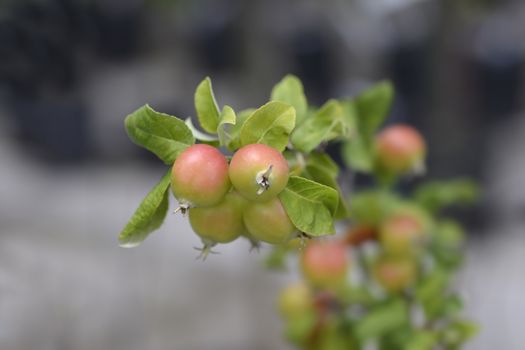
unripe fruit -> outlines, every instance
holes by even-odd
[[[378,165],[382,169],[395,174],[401,174],[414,171],[419,171],[424,169],[424,158],[426,154],[426,147],[424,139],[418,131],[411,126],[399,124],[385,128],[376,138],[376,148]]]
[[[422,219],[410,213],[398,213],[387,218],[381,225],[379,229],[379,235],[381,244],[386,253],[393,255],[406,255],[417,251],[417,249],[424,241],[426,233],[426,229]]]
[[[278,298],[278,308],[281,315],[284,319],[290,319],[303,316],[307,312],[311,312],[314,306],[313,301],[313,296],[311,291],[305,283],[297,283],[288,286],[284,289],[283,289]]]
[[[224,155],[218,150],[211,146],[203,144],[196,144],[188,148],[181,153],[173,164],[171,179],[172,190],[175,196],[182,205],[190,206],[212,206],[218,204],[224,197],[231,185],[228,174],[228,164]]]
[[[306,280],[314,286],[319,288],[332,289],[340,287],[345,281],[348,269],[349,262],[349,258],[346,246],[340,242],[332,241],[311,241],[306,247],[301,257],[300,263],[302,272]]]
[[[233,191],[228,193],[220,204],[212,207],[198,207],[189,209],[189,217],[190,223],[195,233],[201,237],[208,245],[216,243],[227,243],[233,241],[245,231],[242,215],[242,211],[247,201],[236,192]]]
[[[240,194],[253,201],[259,201],[264,202],[276,196],[284,189],[288,181],[289,175],[289,170],[287,161],[280,152],[273,148],[263,144],[250,144],[239,149],[233,156],[230,163],[229,174],[232,183],[235,188]]]
[[[376,261],[373,268],[373,274],[380,285],[386,290],[390,292],[398,292],[410,286],[414,282],[417,272],[417,268],[414,260],[407,258],[403,258],[387,257],[385,256]]]
[[[244,222],[247,229],[251,236],[256,239],[267,243],[276,244],[286,243],[292,236],[296,229],[290,220],[286,212],[279,199],[277,197],[265,202],[249,202],[244,210]]]

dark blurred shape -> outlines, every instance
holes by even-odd
[[[83,159],[87,154],[88,147],[86,127],[86,114],[81,103],[72,91],[78,82],[78,69],[75,49],[83,32],[76,14],[84,12],[74,6],[79,2],[68,2],[64,0],[51,0],[46,2],[34,1],[12,2],[5,18],[0,24],[0,39],[2,43],[0,51],[0,81],[7,90],[8,104],[16,131],[22,140],[33,146],[31,149],[37,151],[38,156],[48,160],[75,161]]]
[[[477,87],[477,93],[476,100],[480,102],[479,111],[487,119],[492,121],[501,120],[501,117],[508,117],[519,108],[518,102],[525,62],[525,55],[524,46],[517,44],[522,40],[523,30],[523,23],[519,17],[509,21],[509,15],[495,14],[488,18],[479,28],[474,38],[474,46],[471,59],[473,66],[472,74],[475,78],[474,82]]]
[[[90,66],[85,63],[94,56],[89,53],[97,51],[105,57],[116,58],[129,58],[137,50],[139,33],[141,31],[142,1],[99,1],[53,0],[43,1],[25,0],[9,2],[3,10],[6,15],[0,21],[0,85],[6,89],[8,102],[15,131],[22,141],[26,142],[30,150],[36,150],[39,157],[49,160],[71,162],[85,159],[89,154],[88,116],[78,88]]]
[[[110,1],[100,0],[96,0],[93,6],[93,23],[96,29],[96,46],[97,50],[102,56],[115,59],[129,59],[132,55],[136,53],[139,46],[139,38],[143,29],[142,25],[144,9],[142,0],[114,0]]]
[[[2,45],[0,47],[0,62],[1,72],[0,81],[8,87],[15,95],[30,96],[35,96],[46,92],[51,89],[56,90],[62,90],[70,88],[76,79],[74,64],[74,56],[73,47],[75,38],[68,29],[67,15],[56,1],[42,2],[28,1],[12,2],[12,6],[8,11],[8,15],[0,23],[0,36]]]
[[[299,76],[303,82],[309,98],[313,103],[320,104],[324,103],[332,94],[334,83],[332,53],[330,50],[330,45],[322,29],[317,26],[304,28],[298,31],[290,38],[290,42],[292,59],[292,72]]]
[[[64,162],[76,162],[84,160],[89,155],[89,147],[87,131],[87,113],[81,102],[74,98],[61,97],[36,99],[16,95],[11,101],[10,107],[13,114],[17,119],[20,138],[30,150],[42,160]]]
[[[239,6],[233,1],[220,1],[218,2],[207,2],[207,6],[199,7],[193,14],[192,28],[190,38],[195,57],[202,66],[205,71],[216,72],[232,70],[237,70],[241,62],[242,50],[241,39],[242,29],[239,18],[241,14]]]
[[[428,68],[430,52],[430,46],[425,42],[414,42],[395,45],[392,46],[386,55],[387,68],[390,73],[389,75],[396,88],[396,97],[393,117],[399,122],[407,122],[419,128],[422,127],[422,119],[428,102],[429,88],[428,90],[429,82]]]

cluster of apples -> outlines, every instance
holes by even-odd
[[[351,267],[351,261],[348,246],[341,240],[319,239],[321,240],[310,240],[301,252],[299,263],[303,281],[291,284],[281,291],[277,301],[277,305],[281,316],[285,322],[286,336],[289,340],[299,344],[304,348],[319,349],[334,349],[331,337],[338,326],[333,313],[339,314],[341,306],[337,297],[341,289],[345,288]],[[345,343],[345,350],[351,345]]]
[[[354,223],[342,238],[310,240],[300,252],[299,266],[303,277],[301,282],[291,284],[281,291],[278,300],[278,307],[281,315],[286,324],[286,333],[290,340],[321,349],[332,348],[338,315],[345,306],[344,291],[351,287],[350,276],[353,269],[351,255],[352,250],[368,242],[376,247],[374,258],[369,266],[362,266],[375,284],[389,294],[401,293],[411,287],[418,278],[418,264],[419,254],[429,239],[429,218],[421,211],[413,207],[401,207],[389,212],[377,225]],[[384,129],[375,139],[376,163],[380,169],[388,174],[399,176],[417,172],[423,169],[426,146],[423,138],[414,128],[404,125],[394,125]],[[347,336],[342,342],[347,348],[353,345]],[[303,332],[307,329],[308,336],[305,340]]]
[[[346,293],[354,287],[350,277],[354,269],[351,257],[352,247],[369,242],[377,247],[377,254],[370,266],[362,266],[369,278],[388,295],[394,295],[409,290],[417,280],[419,272],[418,253],[428,237],[422,219],[414,213],[402,211],[391,214],[377,227],[358,226],[341,239],[332,239],[310,240],[300,253],[299,265],[303,281],[291,284],[282,290],[277,301],[278,308],[285,324],[285,333],[288,339],[304,348],[321,349],[350,349],[359,348],[354,339],[346,333],[341,331],[340,315],[345,313],[352,305]]]
[[[296,228],[290,220],[277,195],[288,185],[289,169],[287,161],[279,151],[264,144],[250,144],[242,147],[233,154],[230,162],[217,148],[204,144],[196,144],[183,151],[175,161],[172,168],[171,183],[172,190],[180,205],[179,209],[184,212],[188,211],[190,223],[195,233],[199,235],[206,247],[210,247],[218,243],[228,243],[243,235],[254,241],[261,241],[273,244],[285,243],[295,234]]]
[[[414,208],[404,208],[390,213],[378,227],[367,228],[379,241],[381,252],[373,267],[373,274],[375,278],[384,289],[390,292],[399,292],[410,286],[416,278],[418,272],[417,255],[428,239],[428,219],[424,213]],[[426,154],[426,144],[424,139],[416,129],[408,125],[398,124],[386,128],[376,137],[376,151],[379,167],[392,174],[401,175],[420,172],[424,171],[424,161]]]

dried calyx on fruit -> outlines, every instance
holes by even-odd
[[[279,151],[269,146],[262,144],[251,144],[243,147],[235,152],[230,162],[229,173],[231,181],[234,187],[238,192],[249,200],[262,202],[267,201],[277,196],[286,186],[289,176],[289,170],[287,161]]]
[[[189,218],[192,228],[197,235],[200,236],[204,244],[202,257],[206,257],[205,251],[207,247],[211,247],[219,243],[228,243],[236,239],[246,231],[243,222],[243,209],[246,204],[246,200],[235,191],[231,191],[225,197],[222,202],[212,207],[198,207],[189,209]]]

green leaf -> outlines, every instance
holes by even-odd
[[[266,256],[265,261],[265,265],[268,269],[273,270],[280,270],[284,271],[287,267],[286,265],[288,254],[288,247],[284,245],[274,245],[270,253]]]
[[[426,311],[432,303],[436,300],[441,299],[450,279],[450,275],[445,271],[439,268],[435,270],[429,275],[427,275],[416,289],[415,294],[417,300],[421,303]]]
[[[343,145],[342,148],[342,154],[343,160],[347,166],[349,168],[355,171],[369,172],[373,169],[374,161],[374,154],[370,143],[365,140],[361,134],[357,132],[353,132]],[[345,118],[351,129],[352,130],[358,130],[358,113],[355,100],[344,100],[340,102],[343,109]]]
[[[423,330],[419,330],[412,333],[408,341],[404,344],[403,349],[406,350],[429,350],[433,349],[436,343],[437,339],[437,335],[429,331]]]
[[[432,239],[430,247],[430,251],[434,256],[436,263],[440,265],[443,269],[454,270],[456,269],[461,265],[463,258],[462,248],[464,244],[465,236],[464,230],[455,220],[446,219],[439,222],[438,223],[433,231]]]
[[[348,305],[353,305],[360,304],[364,306],[371,306],[377,303],[378,300],[367,287],[363,285],[359,286],[347,286],[340,289],[338,296],[342,302]]]
[[[333,218],[336,212],[338,204],[338,196],[337,191],[329,187],[301,177],[291,176],[285,189],[280,193],[279,197],[292,223],[301,231],[313,236],[320,236],[335,233]]]
[[[463,229],[458,223],[454,221],[449,219],[445,219],[438,223],[435,235],[434,236],[434,243],[440,247],[444,249],[456,249],[461,248],[463,244],[465,239],[465,234]]]
[[[390,110],[394,94],[394,90],[392,84],[388,81],[383,81],[374,85],[357,96],[355,100],[355,104],[358,115],[358,128],[360,133],[367,139],[371,139],[371,138],[379,127],[384,121]]]
[[[357,129],[358,133],[352,133],[343,146],[342,151],[344,163],[351,169],[368,173],[372,171],[374,167],[374,153],[373,144],[374,134],[385,119],[390,109],[392,103],[394,90],[390,82],[383,81],[364,91],[353,100],[344,100],[340,102],[344,110],[344,114],[352,130]]]
[[[349,169],[356,171],[367,172],[367,173],[372,171],[374,163],[374,157],[373,153],[361,137],[356,136],[346,141],[342,146],[342,156],[343,160]]]
[[[324,350],[351,350],[357,348],[355,341],[351,336],[350,330],[343,326],[345,325],[337,320],[331,320],[323,322],[322,332],[319,332],[318,337],[318,343],[315,349]]]
[[[195,139],[206,143],[210,142],[209,143],[217,141],[218,139],[216,136],[207,134],[197,129],[193,123],[191,117],[190,117],[185,120],[185,122],[186,126],[190,129]]]
[[[447,345],[452,348],[459,348],[461,345],[474,336],[479,332],[479,326],[475,323],[468,320],[459,320],[449,325],[443,330],[442,335],[443,342]]]
[[[306,166],[308,166],[323,169],[326,174],[332,178],[336,178],[339,173],[339,167],[331,157],[325,153],[316,152],[309,154]]]
[[[147,195],[143,200],[132,216],[119,236],[119,242],[121,247],[134,247],[138,245],[153,231],[159,228],[165,219],[169,204],[169,192],[171,171],[168,171],[160,181]]]
[[[317,318],[315,313],[311,311],[303,313],[302,317],[296,317],[291,319],[286,323],[285,328],[285,337],[290,341],[296,344],[300,344],[304,343],[311,334],[315,327],[317,323]]]
[[[296,125],[300,125],[306,117],[307,107],[307,101],[304,93],[303,86],[299,78],[293,75],[287,75],[272,89],[271,98],[272,101],[278,101],[286,103],[294,107],[296,111]]]
[[[240,133],[241,145],[245,145],[257,143],[265,144],[278,150],[283,151],[288,143],[289,136],[295,125],[295,111],[293,107],[287,104],[274,101],[266,104],[255,111],[245,122],[241,129]]]
[[[232,137],[230,132],[232,126],[236,125],[236,115],[234,110],[229,106],[225,105],[221,113],[217,131],[219,138],[221,146],[226,146],[232,141]]]
[[[408,314],[407,305],[401,300],[396,299],[385,304],[380,304],[368,312],[355,326],[354,330],[356,335],[360,341],[364,341],[378,338],[403,326],[408,322]]]
[[[314,181],[330,187],[334,189],[338,192],[339,198],[338,207],[335,216],[336,219],[342,219],[348,217],[348,206],[341,190],[337,182],[337,178],[339,171],[337,164],[325,153],[311,153],[309,156],[302,174],[305,177]]]
[[[458,180],[446,181],[434,181],[425,183],[417,188],[414,195],[416,201],[432,212],[436,212],[445,207],[456,204],[472,204],[479,198],[479,189],[474,181],[467,179],[456,179]]]
[[[443,316],[449,318],[451,318],[457,316],[462,310],[464,306],[461,297],[457,294],[452,294],[445,299],[445,304],[443,310]]]
[[[436,320],[451,317],[453,317],[459,313],[463,307],[463,304],[460,297],[455,294],[447,295],[447,291],[451,277],[450,273],[440,268],[436,268],[429,276],[426,276],[417,288],[415,294],[417,301],[419,301],[425,312],[426,318],[430,320]]]
[[[227,146],[228,149],[233,152],[234,151],[241,147],[240,133],[241,129],[245,122],[255,111],[255,109],[247,109],[239,112],[236,117],[236,121],[235,125],[232,125],[229,132],[231,140]]]
[[[125,122],[126,131],[133,142],[147,149],[157,155],[165,164],[172,164],[180,153],[195,142],[192,132],[183,121],[175,117],[153,110],[149,105],[145,105],[126,117]]]
[[[413,334],[414,333],[411,325],[408,323],[402,327],[398,328],[393,332],[387,334],[378,339],[379,343],[379,350],[390,350],[394,349],[399,350],[404,350],[404,346]]]
[[[206,77],[197,87],[194,98],[195,100],[195,107],[200,125],[207,132],[212,133],[216,133],[219,122],[220,113],[219,108],[213,93],[212,84],[210,78]]]
[[[379,225],[390,212],[399,205],[400,199],[389,192],[375,191],[370,190],[357,193],[354,194],[350,201],[350,216],[358,223],[373,226],[373,227]]]
[[[357,135],[356,130],[357,132],[358,118],[358,112],[355,101],[350,99],[344,99],[339,101],[340,105],[343,110],[343,116],[345,120],[345,124],[347,124],[352,133],[352,137]]]
[[[292,135],[292,143],[296,149],[306,153],[310,152],[322,143],[335,139],[339,137],[349,136],[352,131],[345,117],[343,109],[337,100],[329,100],[310,118],[296,128]]]
[[[444,293],[435,298],[427,300],[425,304],[422,304],[424,309],[425,315],[428,320],[438,320],[446,318],[447,319],[453,318],[463,309],[463,304],[461,299],[457,294],[445,295]]]

